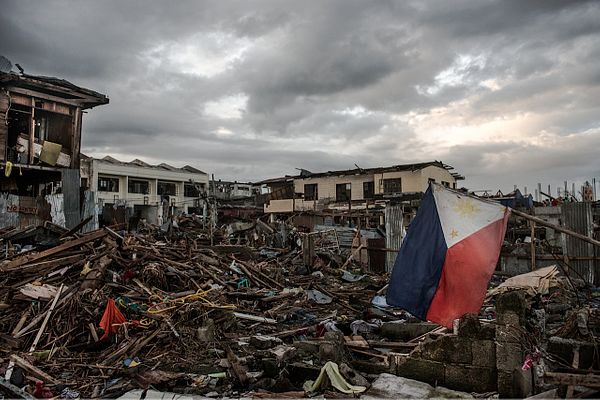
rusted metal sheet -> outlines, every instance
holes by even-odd
[[[12,226],[17,227],[36,226],[44,223],[44,221],[51,221],[57,225],[64,226],[63,194],[48,195],[45,197],[36,197],[20,196],[4,193],[0,195],[0,228]]]
[[[96,192],[90,191],[84,191],[84,199],[82,213],[82,220],[92,216],[92,219],[86,224],[82,227],[81,232],[86,233],[98,229],[99,225],[98,212],[97,205]]]
[[[12,211],[15,207],[19,207],[19,196],[14,195],[5,193],[0,193],[0,228],[5,228],[13,226],[18,227],[20,223],[19,213]]]
[[[55,224],[66,228],[66,221],[64,209],[64,199],[63,194],[54,194],[45,196],[46,202],[50,205],[49,212],[50,220]]]
[[[575,203],[567,203],[562,205],[562,218],[564,226],[578,233],[592,237],[593,233],[593,221],[591,203],[583,202],[577,202]],[[589,257],[594,256],[594,250],[593,245],[571,236],[566,235],[566,253],[568,257]],[[574,272],[572,275],[576,276],[580,276],[587,282],[591,284],[597,283],[598,278],[596,278],[594,260],[577,260],[569,263]]]
[[[80,204],[80,173],[79,169],[62,169],[62,186],[64,198],[64,204],[66,228],[70,229],[76,226],[81,221]]]
[[[403,209],[402,205],[393,205],[387,204],[385,210],[386,245],[387,248],[392,249],[399,250],[404,236],[403,215]],[[391,252],[387,252],[386,261],[386,269],[389,273],[392,269],[396,259],[397,253]]]

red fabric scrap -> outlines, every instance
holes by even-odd
[[[35,389],[33,393],[34,397],[42,399],[48,399],[54,397],[54,395],[50,389],[44,386],[43,382],[39,381],[35,381]]]
[[[104,340],[108,338],[112,333],[117,333],[119,326],[127,321],[124,316],[117,307],[114,300],[112,298],[108,300],[106,308],[102,318],[99,325],[104,330],[104,334],[99,340]]]

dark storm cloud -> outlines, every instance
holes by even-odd
[[[85,115],[83,147],[85,152],[194,165],[228,179],[255,179],[294,173],[294,167],[321,170],[390,164],[438,159],[453,164],[469,178],[467,185],[491,189],[546,180],[585,179],[600,173],[591,160],[600,144],[600,68],[600,3],[592,1],[435,1],[419,2],[332,0],[321,2],[274,1],[46,1],[4,1],[0,21],[0,54],[23,66],[28,73],[58,76],[109,95],[111,104],[91,110]]]

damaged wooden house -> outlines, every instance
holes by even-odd
[[[0,227],[37,225],[44,221],[50,221],[69,228],[79,223],[81,219],[80,173],[79,169],[82,122],[84,110],[109,103],[109,99],[103,94],[77,86],[63,79],[51,77],[28,75],[21,68],[21,73],[12,72],[9,67],[0,72]]]

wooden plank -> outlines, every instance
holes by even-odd
[[[371,340],[369,340],[368,343],[370,347],[375,348],[381,348],[395,350],[411,351],[419,344],[417,343],[393,342],[382,342]]]
[[[25,370],[32,375],[44,381],[44,383],[58,384],[60,382],[53,377],[34,366],[24,359],[18,356],[13,354],[11,357],[11,361],[13,361],[15,365]]]
[[[352,347],[363,348],[369,348],[369,343],[362,336],[358,335],[354,336],[344,336],[345,345]]]
[[[22,315],[20,319],[17,324],[13,330],[11,334],[15,337],[16,333],[20,331],[27,320],[32,308],[32,306],[30,306]]]
[[[270,324],[275,324],[278,322],[274,319],[264,317],[241,313],[237,312],[233,312],[233,315],[237,318],[248,320],[252,321],[265,323]]]
[[[47,261],[38,262],[38,263],[27,264],[14,269],[19,269],[24,272],[28,272],[28,273],[39,270],[40,271],[48,270],[52,270],[61,266],[74,263],[82,259],[82,254],[77,254]],[[5,272],[8,272],[12,270],[6,269]]]
[[[80,246],[84,244],[98,239],[103,237],[107,234],[105,230],[98,230],[74,240],[71,240],[62,244],[36,254],[23,256],[13,260],[3,267],[0,267],[0,271],[5,271],[8,269],[13,269],[28,263],[39,260],[72,248]]]
[[[248,378],[244,370],[239,363],[237,357],[230,348],[228,345],[222,345],[226,352],[227,358],[234,374],[239,381],[242,386],[248,385]]]
[[[51,305],[39,330],[35,338],[29,351],[30,353],[34,351],[44,331],[52,313],[64,288],[64,284],[61,284]]]
[[[61,238],[67,237],[72,235],[76,233],[93,218],[93,215],[90,215],[90,216],[80,221],[77,225],[67,232],[63,233],[60,237]]]
[[[571,373],[549,372],[544,373],[544,382],[549,383],[565,385],[570,386],[583,386],[596,388],[600,388],[600,375],[588,374],[575,374]]]
[[[94,340],[94,342],[98,342],[99,340],[96,329],[95,328],[94,324],[90,322],[88,325],[91,334]]]
[[[12,335],[14,338],[18,338],[22,336],[26,333],[38,323],[43,319],[44,319],[48,311],[46,311],[33,318],[33,319],[28,325]],[[61,305],[74,295],[74,293],[76,292],[72,291],[66,295],[59,301],[58,305]]]
[[[350,256],[348,258],[340,268],[340,269],[344,269],[352,260],[357,255],[359,254],[363,247],[362,243],[356,250],[352,252]]]

